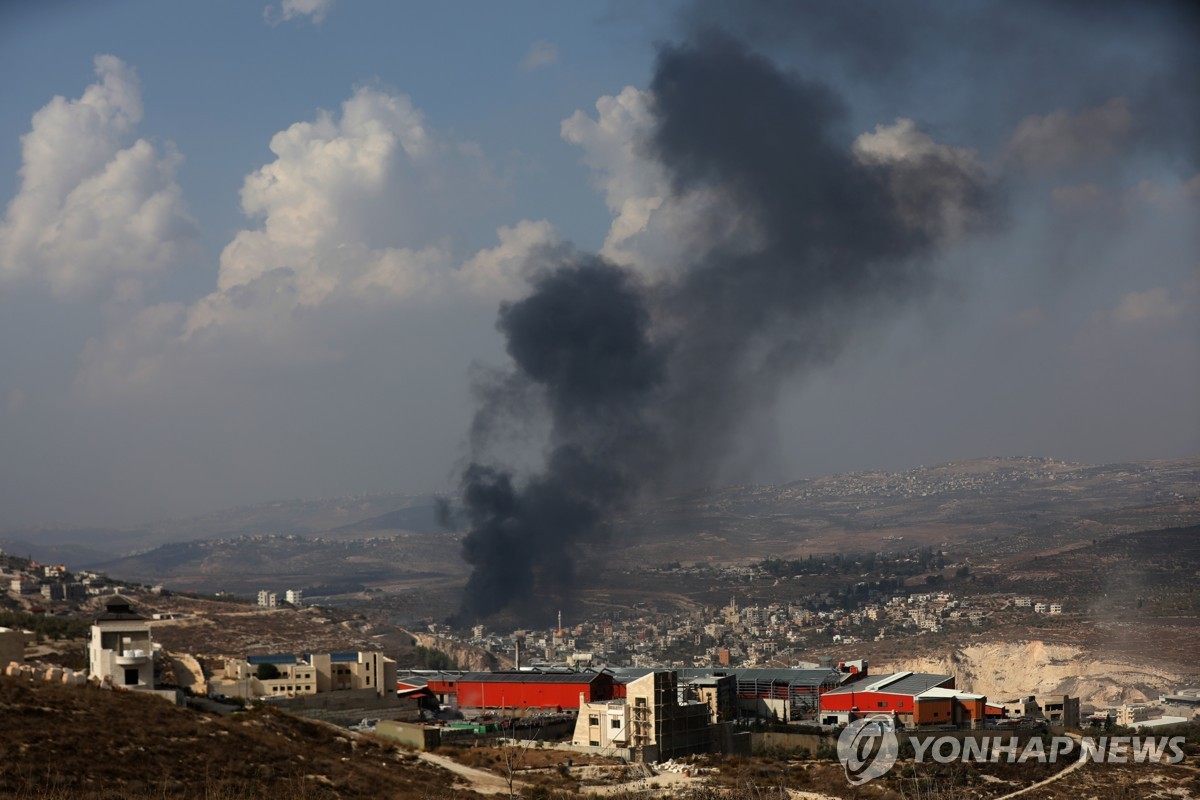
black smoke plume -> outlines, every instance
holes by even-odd
[[[484,392],[480,421],[547,412],[551,421],[544,468],[525,478],[479,458],[462,475],[462,505],[470,531],[464,542],[464,557],[472,566],[462,613],[472,619],[509,607],[533,615],[547,598],[570,594],[580,545],[602,532],[606,522],[640,497],[712,480],[733,448],[746,418],[771,405],[782,383],[801,371],[833,360],[859,325],[925,291],[931,281],[930,256],[943,237],[944,207],[951,202],[968,218],[987,219],[992,195],[982,178],[953,159],[930,155],[887,163],[864,163],[852,154],[844,104],[828,87],[786,73],[732,40],[707,34],[691,44],[661,48],[652,84],[656,125],[644,148],[668,171],[675,193],[714,188],[744,219],[753,244],[715,248],[662,283],[645,284],[622,266],[562,249],[549,251],[527,297],[501,308],[498,325],[512,360],[511,372]]]

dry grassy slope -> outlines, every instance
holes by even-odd
[[[1017,642],[978,643],[954,649],[942,655],[906,659],[871,665],[873,671],[883,674],[892,671],[913,671],[955,674],[960,688],[981,693],[997,701],[1033,694],[1066,693],[1080,697],[1083,704],[1101,707],[1117,703],[1145,701],[1186,682],[1188,677],[1147,662],[1135,665],[1090,653],[1079,647],[1035,641]]]
[[[0,678],[0,797],[130,799],[154,797],[224,799],[256,798],[322,800],[326,798],[430,798],[474,796],[451,790],[451,775],[400,751],[365,740],[353,742],[325,726],[266,709],[223,718],[174,707],[160,699],[143,695]]]

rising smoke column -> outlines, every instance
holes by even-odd
[[[545,596],[563,596],[572,586],[578,546],[634,500],[670,488],[698,485],[714,477],[735,445],[746,419],[770,407],[782,382],[836,357],[856,327],[922,292],[930,284],[929,256],[942,237],[947,204],[961,208],[958,218],[985,219],[991,196],[980,176],[959,162],[932,152],[907,160],[867,160],[853,154],[842,103],[829,88],[789,75],[730,39],[706,34],[691,44],[662,48],[652,83],[657,126],[645,146],[671,177],[674,192],[715,188],[747,219],[751,242],[716,248],[663,283],[644,286],[630,271],[602,259],[561,250],[548,252],[528,296],[501,309],[498,326],[513,362],[510,374],[484,393],[480,419],[538,413],[512,398],[536,396],[551,418],[544,468],[524,479],[479,458],[462,473],[462,501],[469,528],[463,556],[474,567],[463,603],[463,615],[474,619],[513,605],[531,613]]]

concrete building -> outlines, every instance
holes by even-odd
[[[1059,726],[1071,728],[1078,728],[1080,723],[1080,698],[1063,695],[1037,696],[1036,702],[1043,717],[1052,724]]]
[[[685,691],[694,695],[696,699],[708,705],[710,724],[737,720],[738,715],[737,698],[737,682],[735,677],[731,675],[717,676],[716,675],[686,679]]]
[[[285,593],[285,602],[293,606],[298,607],[303,606],[303,594],[302,590],[294,589],[288,589]]]
[[[250,698],[275,697],[295,697],[341,691],[368,690],[380,698],[395,697],[397,685],[396,662],[378,652],[335,652],[335,653],[294,655],[288,654],[253,655],[243,659],[227,659],[223,677],[209,681],[213,691],[229,695]],[[261,677],[269,674],[275,677]]]
[[[734,678],[737,709],[741,716],[793,721],[809,716],[816,711],[820,695],[843,684],[866,677],[868,664],[864,661],[843,662],[838,668],[776,669],[754,668],[681,668],[675,670],[681,681],[707,677],[728,675]],[[622,685],[652,672],[649,668],[630,668],[620,667],[612,670],[618,683],[618,696]]]
[[[1080,698],[1063,695],[1028,696],[1002,703],[1004,715],[1011,719],[1043,720],[1051,724],[1064,727],[1077,728],[1080,723]]]
[[[277,593],[264,590],[260,590],[257,599],[257,606],[265,608],[276,608],[278,605],[278,597]]]
[[[627,684],[625,698],[598,702],[588,702],[581,697],[573,742],[577,746],[628,750],[632,757],[641,761],[656,762],[694,753],[708,752],[714,749],[717,732],[721,727],[710,725],[711,710],[708,703],[700,701],[681,702],[677,673],[659,669]]]
[[[116,687],[145,690],[154,688],[153,645],[150,629],[146,619],[133,611],[128,599],[118,594],[106,599],[104,611],[96,617],[90,631],[88,646],[88,662],[89,676]]]
[[[1118,726],[1129,727],[1134,726],[1138,723],[1156,719],[1162,716],[1162,709],[1158,707],[1149,705],[1127,705],[1117,707],[1115,722]]]

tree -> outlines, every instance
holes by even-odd
[[[260,680],[271,680],[279,678],[281,674],[278,668],[273,663],[262,663],[257,666],[256,673],[256,677]]]

